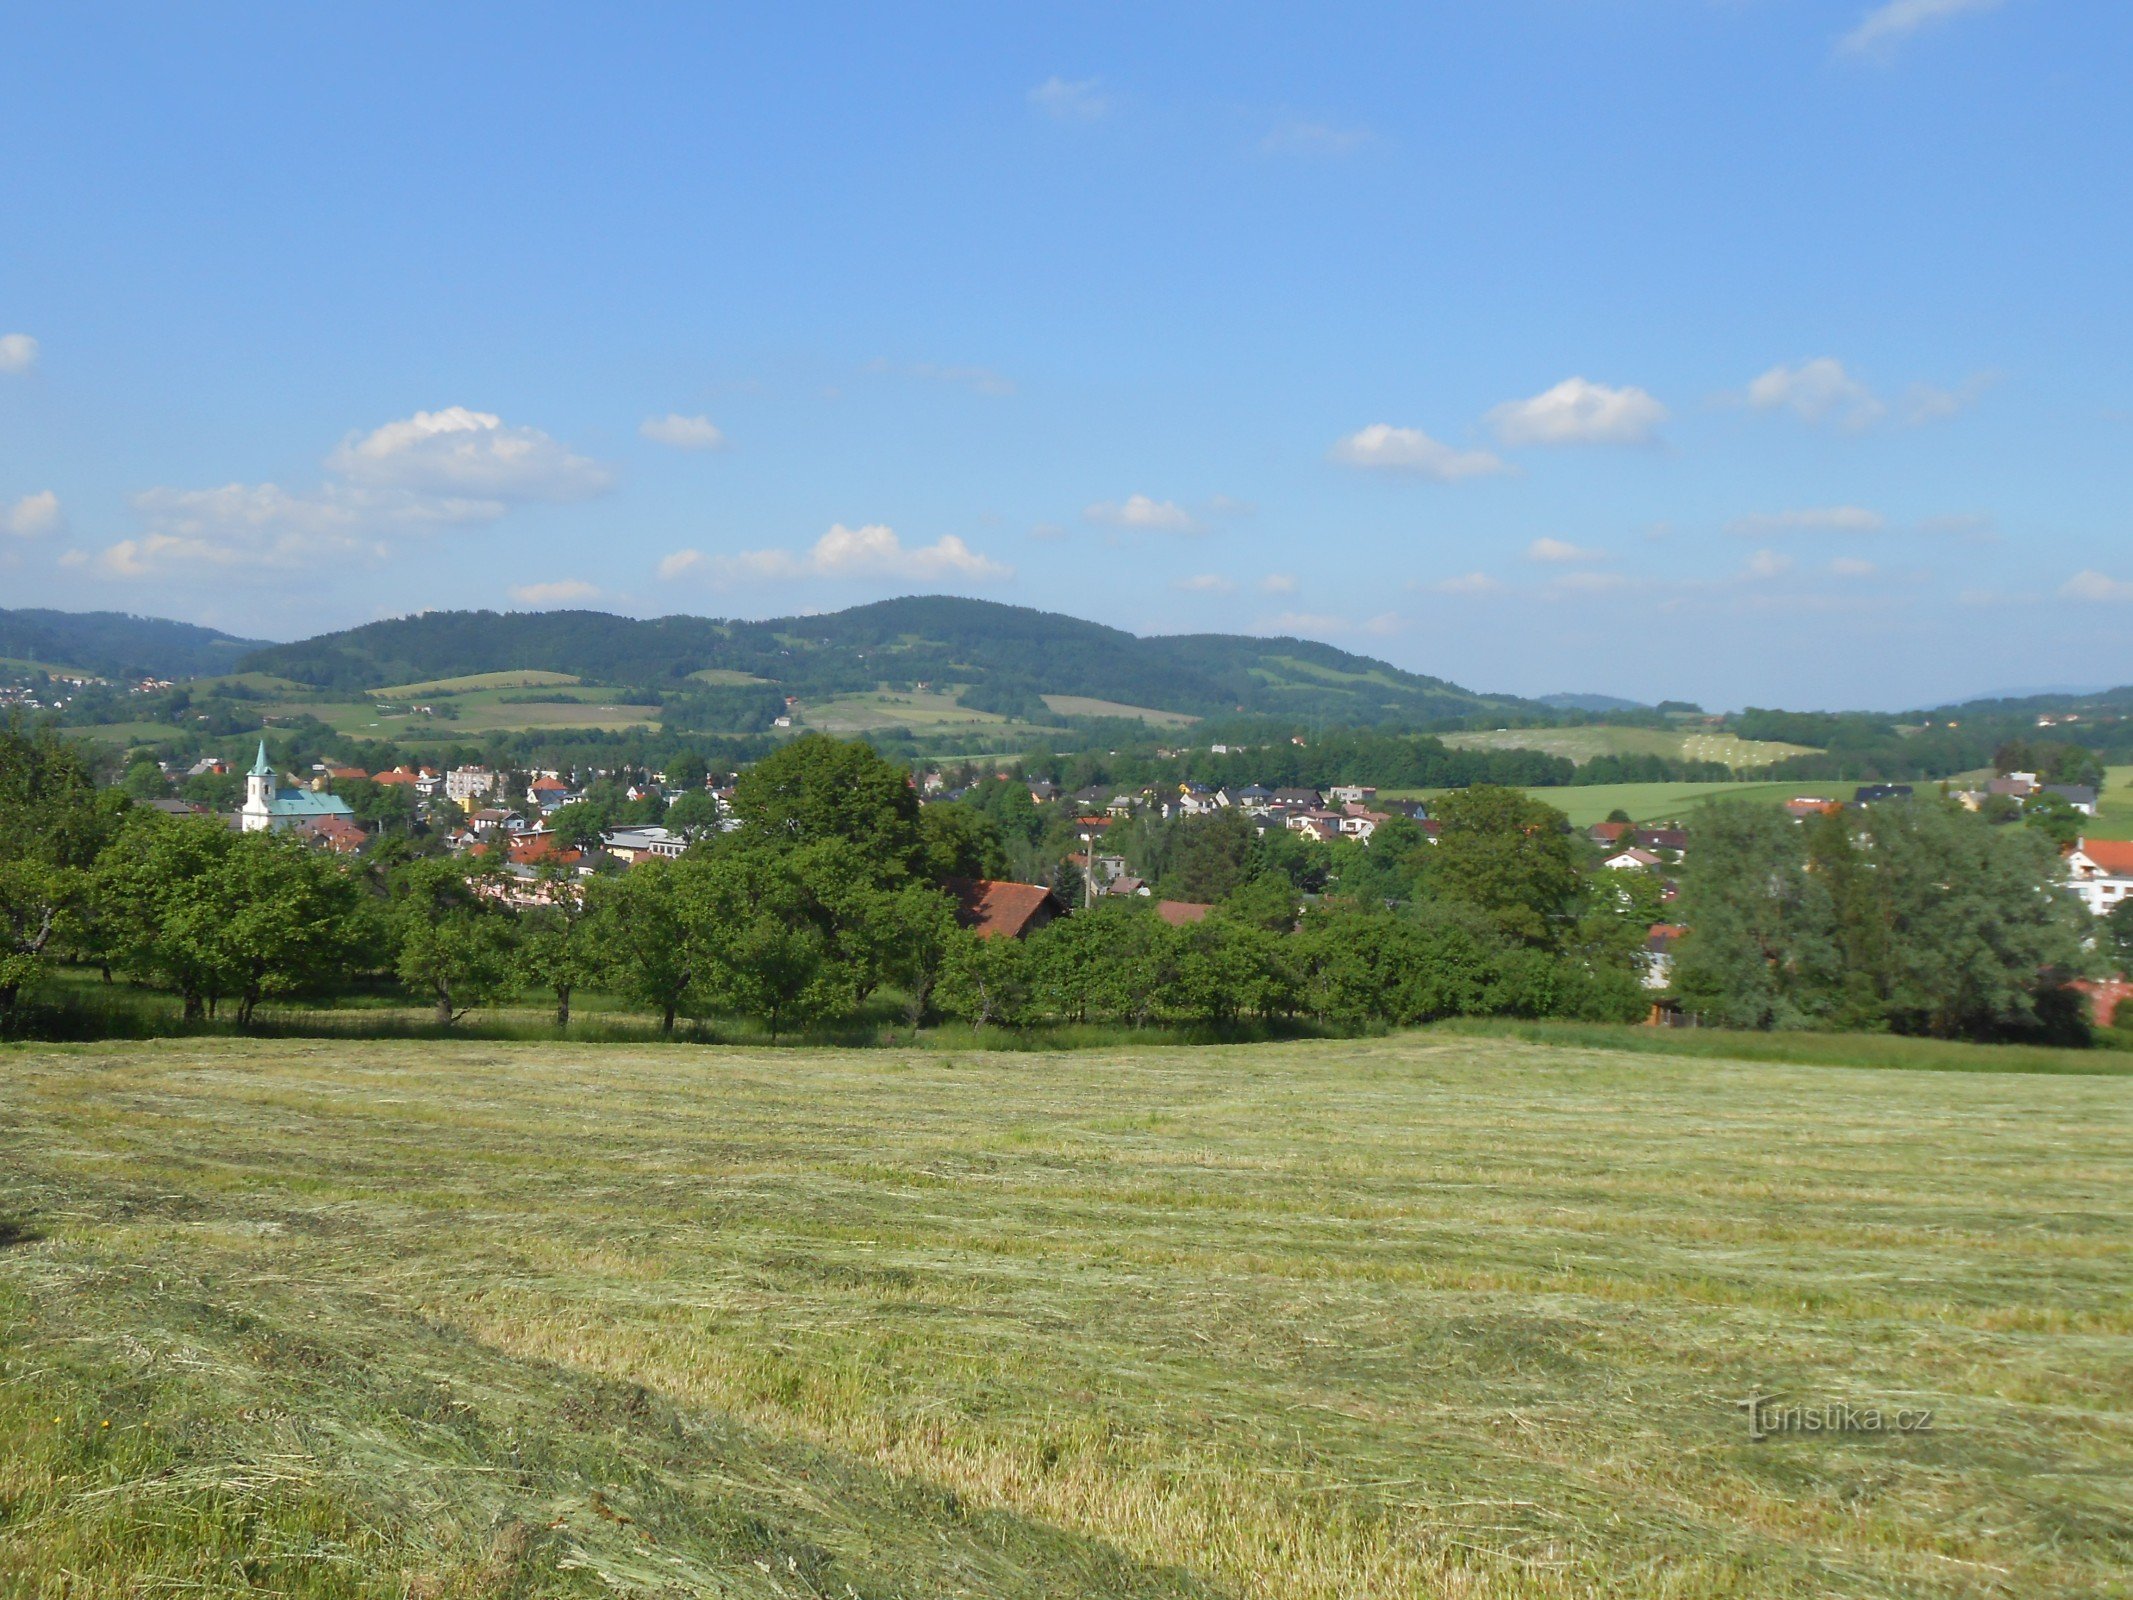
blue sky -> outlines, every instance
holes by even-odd
[[[280,638],[430,607],[587,605],[641,614],[777,615],[941,589],[1066,611],[1140,631],[1294,631],[1485,689],[1597,691],[1728,704],[1899,706],[2015,686],[2133,680],[2133,215],[2132,6],[2055,0],[1503,0],[1485,5],[550,7],[0,7],[0,604],[135,609]]]

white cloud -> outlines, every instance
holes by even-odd
[[[1527,559],[1548,564],[1575,564],[1606,560],[1607,552],[1597,549],[1581,547],[1569,542],[1549,537],[1534,539],[1525,552]]]
[[[513,585],[506,590],[512,600],[523,605],[538,607],[596,598],[601,592],[597,586],[584,580],[568,579]]]
[[[663,580],[674,579],[703,564],[706,558],[700,550],[684,549],[669,554],[660,560],[656,567],[657,576]]]
[[[612,484],[607,470],[536,428],[505,425],[499,416],[455,406],[388,423],[362,435],[351,435],[328,457],[328,467],[358,486],[496,503],[577,501],[602,493]]]
[[[1905,393],[1902,412],[1904,422],[1911,426],[1920,426],[1953,417],[1975,404],[1998,381],[1996,373],[1975,374],[1956,388],[1951,389],[1915,382]]]
[[[1666,406],[1640,387],[1616,388],[1590,382],[1580,376],[1569,378],[1533,398],[1499,404],[1485,415],[1499,442],[1507,446],[1582,444],[1640,445],[1650,442],[1657,426],[1669,416]]]
[[[1823,532],[1844,535],[1872,534],[1886,528],[1886,520],[1878,513],[1856,506],[1831,506],[1745,516],[1726,523],[1725,532],[1736,536],[1754,538],[1797,532]]]
[[[1065,121],[1091,121],[1101,119],[1110,110],[1110,102],[1098,79],[1067,80],[1055,75],[1028,91],[1026,98],[1031,106],[1056,120]]]
[[[1271,595],[1293,594],[1298,588],[1297,579],[1292,574],[1275,573],[1267,575],[1259,580],[1257,587],[1261,592]]]
[[[1312,156],[1335,156],[1347,154],[1371,142],[1373,135],[1364,128],[1341,128],[1321,122],[1289,118],[1275,125],[1259,143],[1264,153]]]
[[[1996,10],[2003,0],[1888,0],[1865,15],[1859,23],[1838,42],[1839,53],[1857,55],[1888,51],[1922,30],[1964,14]]]
[[[1235,592],[1237,586],[1235,582],[1218,574],[1204,573],[1181,578],[1173,582],[1172,587],[1180,592],[1214,594],[1229,594]]]
[[[11,506],[0,511],[0,531],[22,538],[36,538],[59,531],[66,523],[56,492],[45,490],[23,496]]]
[[[648,417],[639,426],[639,434],[648,440],[686,451],[711,451],[724,448],[727,441],[722,431],[705,416],[686,416],[676,413],[670,413],[662,417]]]
[[[1200,532],[1200,525],[1190,512],[1173,501],[1158,501],[1144,494],[1135,493],[1123,502],[1100,502],[1086,507],[1083,514],[1086,520],[1139,531],[1181,533]]]
[[[1870,427],[1885,415],[1886,407],[1865,384],[1851,375],[1839,360],[1822,356],[1793,366],[1779,365],[1757,377],[1744,392],[1747,405],[1760,410],[1789,410],[1809,424],[1832,422],[1855,431]]]
[[[906,548],[892,529],[879,523],[853,528],[837,523],[804,554],[769,548],[706,561],[717,578],[727,582],[884,577],[915,581],[959,578],[968,581],[996,581],[1012,578],[1014,569],[970,549],[961,538],[948,534],[932,545]],[[663,568],[694,552],[681,552],[661,564]]]
[[[2133,601],[2133,581],[2116,579],[2093,569],[2086,569],[2070,577],[2059,591],[2062,597],[2084,601],[2103,602]]]
[[[1794,564],[1793,557],[1767,549],[1755,551],[1746,562],[1745,572],[1750,578],[1765,579],[1781,576],[1791,571]]]
[[[361,501],[329,490],[316,495],[294,494],[275,485],[231,483],[218,488],[191,490],[161,487],[136,495],[132,501],[147,527],[142,536],[117,542],[102,553],[98,565],[111,576],[132,577],[202,568],[235,568],[251,571],[302,568],[330,560],[373,560],[384,553],[384,546],[369,535],[367,509]]]
[[[1434,581],[1423,586],[1427,592],[1455,596],[1484,596],[1502,592],[1505,587],[1500,581],[1479,570],[1466,574]]]
[[[20,333],[0,334],[0,373],[15,373],[27,371],[35,364],[39,351],[39,341],[32,336]]]
[[[1507,472],[1511,468],[1497,456],[1484,450],[1459,450],[1435,440],[1420,430],[1374,423],[1337,442],[1330,453],[1333,460],[1352,466],[1410,473],[1443,483]]]
[[[1835,575],[1845,577],[1871,577],[1879,571],[1873,562],[1854,557],[1837,557],[1830,564],[1830,571]]]

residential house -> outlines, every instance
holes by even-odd
[[[1647,989],[1660,990],[1670,986],[1675,946],[1688,929],[1680,924],[1658,923],[1650,927],[1642,955],[1642,983]]]
[[[2099,792],[2094,786],[2049,784],[2042,786],[2042,792],[2060,797],[2065,800],[2081,815],[2093,818],[2097,815]]]
[[[1345,805],[1364,804],[1374,801],[1377,792],[1374,786],[1349,784],[1334,786],[1325,791],[1327,801]]]
[[[1602,867],[1612,871],[1628,870],[1645,871],[1662,864],[1661,858],[1653,852],[1637,847],[1631,847],[1617,851],[1603,860]]]
[[[349,816],[328,815],[298,822],[292,830],[322,848],[341,854],[355,854],[368,843],[369,834]]]
[[[1272,796],[1272,804],[1303,810],[1318,810],[1324,805],[1323,798],[1318,790],[1305,788],[1283,788],[1275,790]]]
[[[1605,821],[1594,825],[1588,831],[1588,836],[1594,843],[1604,846],[1616,846],[1632,831],[1634,824],[1622,821]]]
[[[2104,916],[2133,893],[2133,842],[2081,838],[2065,857],[2069,883],[2093,913]]]
[[[1832,798],[1809,796],[1798,796],[1785,801],[1785,810],[1793,820],[1803,822],[1812,816],[1832,814],[1842,809],[1842,803]]]
[[[688,839],[663,827],[647,826],[611,829],[603,835],[602,844],[607,853],[630,865],[652,858],[673,859],[682,855],[688,847]]]
[[[952,879],[946,886],[957,902],[956,915],[959,925],[983,937],[1022,938],[1059,917],[1066,908],[1047,886],[995,880]]]
[[[471,832],[477,838],[487,838],[498,833],[515,834],[528,828],[527,819],[520,813],[495,807],[484,807],[473,812],[468,820]]]

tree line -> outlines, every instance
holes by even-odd
[[[581,993],[612,994],[674,1029],[683,1021],[752,1017],[774,1035],[866,1016],[1018,1027],[1051,1023],[1403,1025],[1464,1014],[1630,1021],[1646,1010],[1646,937],[1661,915],[1690,924],[1674,970],[1680,1003],[1710,1021],[1745,1027],[1865,1028],[1979,1038],[2078,1034],[2064,982],[2100,961],[2089,916],[2055,886],[2057,856],[2041,831],[1998,827],[1934,800],[1843,813],[1800,827],[1772,806],[1714,805],[1693,819],[1681,905],[1663,908],[1657,875],[1607,871],[1558,811],[1519,791],[1482,784],[1442,797],[1436,843],[1399,818],[1325,868],[1325,856],[1231,814],[1165,824],[1166,880],[1199,885],[1212,910],[1176,926],[1146,901],[1107,899],[1013,940],[959,926],[957,884],[998,872],[1005,851],[997,822],[974,805],[919,805],[908,774],[860,743],[803,737],[742,772],[733,795],[738,829],[708,832],[681,857],[584,878],[565,868],[514,874],[499,852],[467,859],[390,838],[352,859],[314,850],[293,835],[234,832],[218,819],[167,816],[96,784],[79,751],[48,730],[0,728],[0,1027],[21,1031],[24,995],[62,958],[178,996],[186,1017],[251,1023],[264,1002],[332,991],[356,973],[393,981],[447,1026],[472,1010],[539,992],[566,1024]]]

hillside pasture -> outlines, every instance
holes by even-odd
[[[2133,766],[2115,766],[2106,769],[2106,781],[2099,793],[2098,816],[2083,829],[2089,836],[2112,840],[2133,840]]]
[[[1262,1596],[1292,1599],[2120,1595],[2133,1560],[2132,1111],[2123,1079],[1804,1068],[1430,1033],[1375,1041],[1072,1055],[203,1040],[9,1052],[0,1163],[0,1593],[342,1596]],[[1750,1435],[1747,1398],[1886,1411],[1886,1430]]]
[[[960,705],[951,690],[883,690],[843,695],[816,701],[803,700],[794,712],[797,726],[843,736],[901,728],[920,734],[983,728],[1026,727],[1003,716]]]
[[[585,681],[577,675],[533,669],[515,669],[472,674],[399,685],[366,691],[374,697],[390,700],[462,695],[474,691],[576,685]]]
[[[1669,759],[1717,762],[1738,770],[1753,770],[1796,755],[1815,753],[1808,747],[1771,741],[1748,741],[1726,732],[1596,725],[1555,728],[1523,728],[1450,733],[1442,736],[1446,745],[1472,749],[1526,749],[1563,757],[1581,765],[1599,756],[1657,756]]]
[[[739,670],[718,668],[705,668],[689,673],[689,680],[715,686],[744,686],[768,683],[772,680]]]
[[[1688,783],[1671,782],[1529,787],[1525,792],[1564,813],[1573,826],[1582,829],[1604,820],[1619,809],[1640,825],[1688,820],[1698,806],[1720,799],[1746,798],[1776,804],[1801,795],[1849,796],[1854,785],[1801,781],[1778,783],[1756,780]],[[1385,798],[1431,799],[1447,791],[1439,790],[1383,790]]]
[[[1190,726],[1201,719],[1192,715],[1132,705],[1080,695],[1046,694],[1041,697],[1047,708],[1057,715],[1067,717],[1137,719],[1155,727],[1174,728]]]

